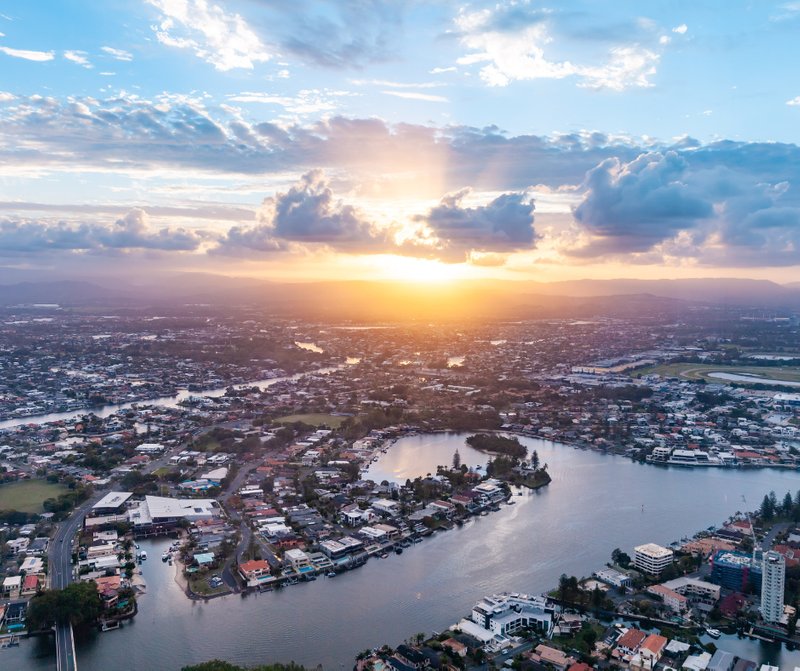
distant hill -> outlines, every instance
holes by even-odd
[[[664,297],[690,301],[735,305],[773,305],[781,304],[789,306],[800,305],[800,282],[794,287],[765,280],[722,278],[702,279],[648,280],[625,279],[605,280],[582,280],[548,283],[537,283],[534,292],[550,295],[585,296],[600,296],[638,294],[645,293]]]
[[[89,282],[79,281],[57,281],[52,282],[24,282],[7,285],[0,285],[0,304],[5,306],[22,304],[53,303],[66,306],[72,306],[102,304],[128,304],[131,299],[125,293],[118,290],[109,289]]]
[[[347,319],[367,321],[403,319],[428,320],[470,319],[515,319],[548,317],[641,316],[678,313],[690,304],[709,304],[753,308],[800,309],[800,289],[767,281],[738,279],[636,280],[581,280],[551,283],[499,281],[471,281],[436,284],[358,281],[295,283],[281,283],[200,273],[171,273],[127,282],[108,278],[89,281],[28,282],[0,285],[0,305],[56,303],[66,306],[90,305],[116,307],[133,307],[208,304],[214,306],[260,306],[278,315],[324,319]]]

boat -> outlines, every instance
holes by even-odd
[[[706,628],[706,633],[713,638],[718,638],[721,636],[721,632],[719,630],[712,628]]]
[[[395,553],[398,554],[398,555],[403,553],[403,551],[402,547],[398,547],[395,549]]]
[[[112,621],[110,622],[104,621],[101,626],[101,632],[105,632],[117,629],[119,629],[121,625],[119,621]]]
[[[147,559],[147,552],[144,550],[143,550],[139,552],[139,557],[140,561],[143,561]]]
[[[336,576],[337,575],[335,571],[329,571],[326,575],[326,577],[331,578]]]
[[[166,562],[171,558],[171,554],[168,552],[164,552],[162,555],[161,560],[162,558],[162,562]]]
[[[383,559],[388,558],[389,554],[385,552],[380,555],[380,557]]]
[[[422,541],[422,539],[418,537],[417,537],[413,539],[414,544],[415,543],[421,543]]]

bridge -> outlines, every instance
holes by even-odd
[[[72,549],[74,537],[81,527],[86,514],[94,504],[100,499],[102,495],[95,495],[85,502],[74,511],[72,515],[59,526],[51,542],[48,552],[48,563],[52,589],[63,589],[73,581],[74,573],[72,562]],[[78,671],[73,631],[71,623],[58,623],[55,628],[56,658],[56,671]]]

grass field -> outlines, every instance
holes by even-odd
[[[61,484],[54,484],[41,480],[29,480],[0,485],[0,510],[6,510],[11,509],[28,513],[43,513],[42,502],[49,498],[55,498],[69,489]]]
[[[308,413],[306,414],[297,414],[280,417],[274,420],[278,423],[285,423],[302,422],[309,425],[318,426],[326,425],[332,428],[338,428],[346,418],[345,417],[319,413]]]
[[[733,366],[706,364],[678,363],[669,363],[638,369],[632,374],[635,376],[657,374],[667,377],[677,377],[692,380],[704,379],[710,383],[726,383],[731,381],[709,376],[710,373],[724,373],[738,375],[755,376],[749,382],[755,383],[759,382],[777,384],[784,382],[800,383],[800,368],[796,367]],[[738,382],[745,384],[742,380]]]

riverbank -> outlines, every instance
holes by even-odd
[[[400,555],[369,562],[359,570],[242,599],[236,595],[205,601],[187,599],[171,568],[157,560],[173,541],[165,538],[138,541],[154,559],[141,565],[149,596],[141,600],[139,614],[130,627],[77,644],[81,671],[133,670],[152,667],[153,660],[167,670],[215,658],[227,659],[243,666],[293,660],[308,667],[351,668],[354,653],[390,641],[400,641],[420,631],[443,631],[458,613],[468,613],[480,596],[510,590],[538,595],[558,584],[560,574],[586,576],[609,561],[609,548],[620,547],[628,552],[644,538],[666,545],[686,535],[686,529],[704,528],[719,522],[741,507],[741,498],[757,503],[771,488],[779,492],[800,487],[798,474],[784,471],[666,469],[635,463],[623,456],[576,449],[553,442],[526,438],[522,441],[546,463],[554,486],[514,495],[515,505],[504,505],[489,517],[477,517],[448,533],[437,533]],[[405,482],[406,474],[435,472],[435,465],[449,462],[456,447],[463,445],[458,435],[442,435],[401,438],[390,462],[381,463],[381,472],[391,481]],[[791,668],[800,665],[800,654],[757,641],[728,640],[723,632],[721,640],[734,653]],[[52,667],[52,648],[22,642],[21,648],[2,651],[3,659],[23,671],[43,671]],[[302,628],[286,626],[290,622],[303,622]],[[120,658],[120,648],[130,652]],[[750,652],[755,645],[761,656]]]

